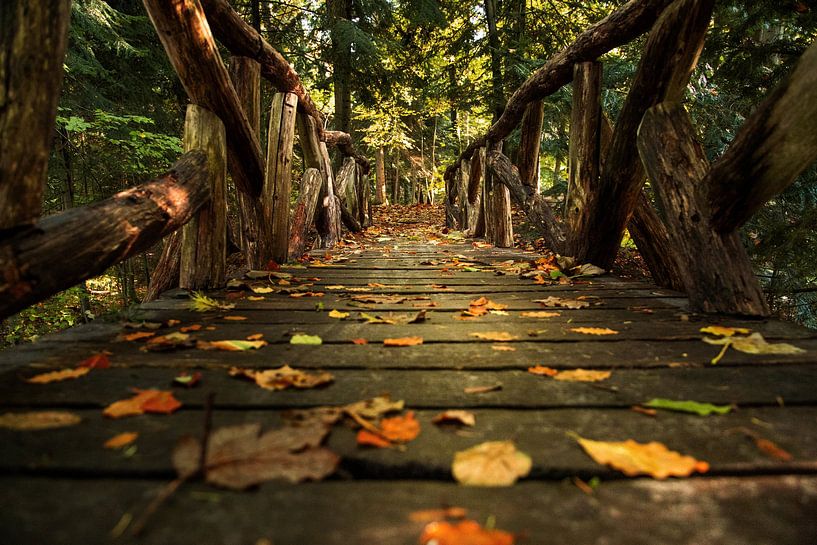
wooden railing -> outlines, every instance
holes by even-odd
[[[632,0],[578,37],[575,42],[536,71],[511,98],[504,113],[483,138],[478,139],[446,170],[447,219],[474,236],[484,235],[498,246],[510,246],[513,240],[505,234],[512,228],[505,203],[509,194],[520,205],[554,251],[606,268],[612,265],[626,228],[631,234],[658,284],[687,292],[693,310],[765,316],[770,312],[737,231],[764,203],[787,187],[817,156],[817,43],[807,50],[789,77],[779,85],[748,119],[730,147],[712,167],[707,164],[680,100],[702,49],[715,0]],[[519,169],[501,153],[501,141],[521,122],[522,142],[539,141],[541,99],[573,80],[573,111],[570,134],[568,195],[565,219],[561,223],[537,190],[531,170],[538,160],[539,146],[520,145]],[[601,109],[601,65],[596,58],[650,30],[635,78],[614,128]],[[659,206],[655,209],[642,190],[648,176]]]
[[[225,285],[228,171],[236,188],[242,250],[250,268],[265,268],[271,260],[280,263],[303,254],[311,224],[317,226],[320,247],[330,248],[340,240],[342,224],[356,232],[372,220],[367,213],[369,161],[355,150],[348,134],[324,130],[322,117],[290,65],[222,0],[144,0],[145,6],[189,98],[183,137],[185,153],[168,173],[107,200],[38,220],[49,150],[49,138],[55,120],[70,13],[70,1],[34,2],[11,0],[3,6],[0,46],[11,54],[0,57],[0,75],[8,85],[0,86],[2,152],[0,165],[0,319],[101,272],[108,267],[145,250],[169,234],[149,286],[148,300],[174,284],[189,289],[221,288]],[[272,100],[266,160],[260,148],[260,76],[268,78],[279,91]],[[297,133],[306,169],[293,215],[290,209],[293,153]],[[218,51],[208,20],[208,15],[224,45],[234,53],[229,72]],[[335,180],[326,144],[335,146],[346,159]],[[39,51],[33,66],[30,51]]]

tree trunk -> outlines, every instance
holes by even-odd
[[[234,56],[230,60],[229,71],[230,77],[253,132],[260,141],[261,105],[260,67],[258,62],[248,57]],[[259,246],[261,242],[262,213],[259,200],[251,197],[240,191],[236,191],[236,197],[239,211],[240,243],[247,265],[251,269],[260,269],[264,264]]]
[[[574,70],[572,112],[570,125],[568,171],[568,188],[565,208],[568,237],[565,251],[570,257],[588,253],[582,246],[587,239],[587,228],[584,224],[589,221],[587,206],[592,194],[598,190],[600,166],[601,128],[602,115],[601,108],[601,98],[602,64],[598,62],[577,63]]]
[[[26,0],[1,0],[0,5],[0,147],[0,231],[35,222],[40,215],[59,96],[63,78],[63,68],[71,9],[71,0],[53,0],[41,2]]]
[[[292,159],[298,99],[294,93],[276,93],[271,107],[268,136],[267,167],[265,185],[261,199],[261,206],[263,213],[263,226],[264,240],[262,246],[263,261],[273,260],[278,263],[285,263],[288,258],[292,164]]]
[[[644,172],[634,144],[641,119],[648,108],[665,100],[679,100],[682,96],[690,75],[697,62],[711,17],[714,0],[676,0],[657,21],[646,43],[635,79],[615,126],[612,140],[598,186],[598,190],[591,193],[584,211],[585,217],[580,223],[584,230],[575,234],[578,250],[576,256],[579,261],[592,263],[608,269],[615,259],[625,228],[631,217],[644,181]]]
[[[770,199],[787,188],[801,172],[817,159],[817,41],[803,55],[789,76],[774,89],[742,126],[728,150],[713,166],[705,182],[711,189],[712,223],[720,233],[728,233],[740,227]]]
[[[345,23],[349,24],[352,18],[352,0],[327,0],[326,8],[329,16],[331,44],[332,74],[335,112],[334,125],[337,130],[350,133],[351,121],[351,81],[352,59],[351,45],[340,26]]]
[[[490,143],[485,149],[482,159],[483,165],[485,210],[486,234],[486,239],[495,246],[504,248],[513,247],[513,231],[509,188],[495,180],[492,169],[488,167],[487,156],[496,153],[502,154],[502,142]]]
[[[456,187],[457,195],[457,200],[459,203],[459,212],[458,221],[459,229],[465,232],[470,227],[469,223],[469,215],[470,205],[467,194],[469,181],[470,169],[470,160],[462,161]]]
[[[517,164],[522,184],[533,193],[540,193],[539,165],[541,140],[544,115],[544,101],[535,101],[528,104],[521,122],[520,139]]]
[[[679,264],[686,260],[679,252],[679,248],[673,244],[665,224],[654,208],[646,194],[642,191],[632,217],[628,225],[629,232],[648,268],[655,283],[659,286],[684,292],[686,288],[683,280],[685,273]]]
[[[503,81],[501,65],[501,49],[499,36],[497,26],[497,19],[496,0],[484,0],[484,6],[489,46],[491,77],[491,102],[490,106],[493,113],[493,117],[492,121],[496,122],[502,114],[504,108]],[[492,141],[501,141],[502,139],[493,138]]]
[[[382,145],[377,149],[376,156],[376,167],[375,171],[376,177],[376,187],[375,204],[379,205],[388,204],[386,193],[385,165],[384,152]]]
[[[310,227],[313,222],[322,183],[322,177],[319,170],[312,168],[308,168],[301,179],[299,196],[293,214],[292,227],[290,231],[289,252],[289,258],[298,259],[305,252]]]
[[[500,118],[490,127],[485,136],[476,139],[461,153],[457,161],[446,170],[446,177],[453,175],[453,171],[460,161],[473,155],[474,150],[484,145],[486,138],[496,142],[505,139],[519,123],[529,103],[547,97],[571,81],[574,64],[585,61],[592,61],[615,48],[628,43],[651,27],[661,13],[674,0],[632,0],[579,35],[575,41],[564,50],[555,55],[525,81],[510,98]]]
[[[179,286],[184,289],[197,290],[223,287],[225,283],[226,258],[226,137],[224,125],[215,114],[199,106],[188,105],[184,131],[184,150],[189,151],[199,148],[207,153],[211,199],[183,229],[182,236]]]
[[[367,219],[367,214],[369,206],[369,181],[367,176],[363,171],[362,167],[356,164],[356,194],[358,205],[358,220],[361,226],[364,227],[371,223]]]
[[[392,197],[392,203],[397,204],[401,203],[400,198],[400,156],[399,151],[396,147],[394,151],[395,155],[394,163],[395,165],[395,177],[394,181]]]
[[[264,166],[259,142],[250,125],[218,51],[199,0],[142,0],[172,64],[192,102],[213,112],[224,123],[227,136],[229,165],[236,187],[252,197],[259,197],[264,182]]]
[[[710,228],[709,188],[702,184],[709,168],[704,153],[686,113],[680,103],[664,103],[649,109],[639,130],[638,148],[657,197],[666,213],[666,217],[672,242],[687,259],[683,278],[692,310],[715,313],[726,313],[765,316],[769,314],[769,309],[737,231],[722,236]]]
[[[196,150],[187,153],[178,160],[169,172],[140,186],[121,192],[106,200],[47,217],[30,228],[18,230],[0,241],[0,267],[4,280],[0,285],[0,320],[5,318],[33,304],[87,279],[103,273],[107,268],[148,249],[164,236],[184,225],[210,198],[207,158],[204,152]],[[67,256],[56,267],[55,256]]]
[[[514,200],[525,212],[531,223],[538,228],[548,246],[553,252],[561,254],[564,250],[565,236],[562,227],[555,217],[544,197],[538,193],[529,193],[529,188],[522,183],[518,170],[507,157],[497,151],[488,156],[488,167],[494,179],[505,186],[509,191]]]

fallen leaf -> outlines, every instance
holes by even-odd
[[[398,416],[382,419],[379,426],[383,436],[390,441],[394,443],[406,443],[411,441],[417,437],[420,433],[421,429],[420,423],[416,420],[413,411],[409,411],[403,416]]]
[[[787,462],[792,460],[793,456],[788,452],[778,446],[773,441],[758,437],[753,437],[753,441],[758,449],[770,457],[778,460]]]
[[[138,331],[128,334],[120,334],[117,338],[118,341],[123,341],[130,342],[155,336],[157,334],[153,331]]]
[[[471,427],[475,426],[475,415],[469,411],[461,410],[447,410],[434,416],[431,421],[435,424],[448,424],[453,423],[460,424]]]
[[[611,329],[607,328],[587,327],[578,327],[576,328],[570,328],[570,331],[577,333],[591,335],[603,336],[604,335],[614,335],[619,333],[618,331]]]
[[[463,391],[467,394],[479,394],[502,390],[502,384],[495,384],[493,385],[479,386],[465,387]]]
[[[104,409],[103,414],[108,417],[113,418],[118,418],[139,415],[145,413],[166,414],[170,414],[174,412],[183,405],[174,397],[172,392],[152,389],[146,390],[134,389],[135,394],[133,397],[115,402]]]
[[[245,339],[248,341],[255,341],[262,340],[264,336],[262,333],[255,333],[257,334],[252,334],[247,336]]]
[[[393,446],[392,442],[378,434],[366,429],[360,429],[356,436],[356,443],[361,446],[369,446],[377,448],[390,448]]]
[[[230,316],[225,316],[224,315],[223,320],[232,321],[242,321],[247,320],[247,316],[232,315],[228,315]]]
[[[229,376],[247,378],[256,382],[258,386],[270,390],[283,390],[291,387],[299,389],[309,389],[331,383],[334,379],[333,375],[327,372],[315,373],[309,373],[294,369],[287,365],[276,369],[260,370],[233,367],[229,368]]]
[[[492,345],[491,348],[496,351],[514,351],[518,350],[515,347],[507,345]]]
[[[413,522],[433,522],[445,519],[464,519],[467,515],[467,509],[460,507],[448,507],[440,509],[430,509],[414,511],[409,514],[408,519]]]
[[[259,301],[264,301],[265,299],[264,297],[260,296],[248,296],[247,299],[248,301],[252,301],[256,302]]]
[[[525,312],[521,312],[520,315],[521,317],[534,318],[549,318],[562,316],[560,312],[542,311],[527,311]]]
[[[109,439],[103,444],[104,448],[109,449],[118,449],[128,445],[134,442],[138,438],[139,434],[136,432],[125,432],[117,435]]]
[[[560,307],[572,309],[578,309],[590,307],[590,303],[582,300],[574,299],[567,299],[551,296],[544,299],[533,300],[534,303],[538,303],[546,307]]]
[[[730,336],[715,338],[704,337],[703,341],[709,344],[716,345],[722,345],[723,347],[719,354],[710,361],[713,365],[718,363],[730,346],[739,351],[750,354],[770,354],[791,355],[806,352],[803,349],[787,343],[768,343],[760,332],[756,332],[744,337],[734,336]]]
[[[231,310],[236,306],[233,304],[222,303],[203,294],[203,293],[194,291],[190,295],[189,309],[198,312],[206,312],[218,310]]]
[[[630,407],[630,410],[637,413],[653,417],[657,416],[657,411],[654,409],[645,408],[644,406],[635,405]]]
[[[492,487],[509,486],[515,483],[519,477],[524,477],[528,475],[532,466],[532,460],[528,455],[517,450],[512,441],[493,441],[483,443],[466,450],[456,453],[452,467],[453,476],[459,483],[468,486],[488,486]]]
[[[375,420],[389,413],[403,411],[405,404],[403,400],[392,401],[388,395],[383,395],[371,399],[359,401],[348,405],[343,408],[347,413],[353,413],[362,418],[371,420]]]
[[[640,443],[630,440],[619,442],[596,441],[578,437],[577,440],[587,454],[599,464],[608,465],[630,477],[645,474],[657,479],[665,479],[670,476],[685,477],[695,472],[706,473],[709,469],[709,463],[670,450],[660,442]]]
[[[530,367],[526,370],[530,373],[536,375],[550,376],[551,377],[555,376],[560,372],[555,369],[548,367],[540,365],[535,365],[537,366]]]
[[[513,534],[500,530],[483,528],[476,521],[467,520],[454,524],[444,521],[430,523],[425,528],[420,538],[420,545],[514,545],[515,541]]]
[[[560,371],[552,378],[559,381],[576,382],[596,382],[608,379],[611,375],[611,371],[575,369],[576,370]]]
[[[166,327],[173,327],[181,323],[181,320],[173,319],[168,319],[165,323]],[[147,326],[147,322],[145,325]]]
[[[679,401],[659,398],[655,398],[643,404],[643,406],[652,408],[691,413],[703,416],[707,416],[711,414],[716,414],[723,415],[729,413],[732,409],[732,405],[715,405],[708,403],[702,403],[694,401]]]
[[[92,369],[103,369],[110,368],[110,361],[108,357],[111,353],[101,352],[89,357],[78,364],[77,367],[82,367]]]
[[[714,325],[703,327],[698,330],[703,333],[707,333],[719,336],[730,337],[736,334],[744,335],[749,334],[751,330],[746,328],[739,328]]]
[[[469,335],[478,339],[496,342],[506,342],[519,339],[519,336],[510,334],[510,333],[502,331],[493,331],[489,332],[484,332],[470,333]]]
[[[81,417],[73,413],[62,411],[36,411],[38,412],[8,413],[0,415],[0,428],[10,429],[20,431],[28,431],[50,429],[71,426],[81,423]]]
[[[148,340],[145,345],[140,348],[140,350],[155,351],[168,351],[183,348],[189,348],[195,346],[195,340],[188,334],[178,332],[170,333],[169,334],[155,337]]]
[[[571,277],[583,277],[600,276],[606,274],[606,270],[593,264],[587,263],[570,269]]]
[[[350,313],[346,312],[343,312],[335,310],[331,310],[328,315],[330,318],[339,319],[344,319],[348,317],[349,317]]]
[[[351,341],[356,345],[364,345],[368,344],[368,341],[364,338],[356,338]]]
[[[400,304],[407,300],[407,297],[396,295],[359,295],[357,296],[352,296],[351,299],[363,303],[386,304]]]
[[[178,329],[182,333],[186,333],[198,331],[202,329],[202,325],[200,324],[191,324],[193,325],[185,326]]]
[[[203,350],[239,351],[244,351],[258,349],[267,345],[268,343],[263,340],[252,341],[242,340],[220,340],[218,341],[198,341],[196,345],[197,348]]]
[[[308,291],[306,292],[291,293],[290,296],[291,298],[314,297],[322,297],[326,294],[323,292],[318,292]]]
[[[419,345],[423,344],[423,338],[418,336],[413,337],[391,338],[387,338],[383,340],[383,345],[387,347],[405,347]]]
[[[257,294],[267,294],[271,293],[275,291],[275,288],[267,286],[261,286],[255,287],[251,287],[251,291],[252,291]]]
[[[299,345],[321,345],[322,341],[321,337],[316,335],[300,334],[294,334],[290,339],[290,344]]]
[[[330,429],[324,426],[292,426],[271,430],[261,434],[261,424],[244,424],[216,429],[209,438],[204,467],[204,479],[210,484],[236,490],[242,490],[267,481],[279,479],[295,483],[307,480],[319,480],[333,473],[339,462],[339,456],[320,445]],[[181,479],[189,478],[199,471],[201,464],[201,442],[190,435],[181,439],[173,451],[173,464]]]
[[[39,374],[24,380],[29,383],[34,384],[46,384],[56,382],[60,382],[65,380],[76,379],[89,373],[92,368],[86,367],[77,367]]]
[[[202,378],[202,374],[199,372],[190,373],[183,371],[174,377],[173,381],[173,385],[186,387],[187,388],[192,388],[198,385]]]

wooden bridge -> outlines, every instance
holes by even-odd
[[[143,0],[190,101],[185,122],[183,155],[167,174],[99,203],[40,219],[43,184],[61,77],[71,0],[36,2],[13,0],[2,4],[0,116],[0,318],[20,310],[165,240],[146,304],[125,324],[90,324],[2,354],[0,542],[17,545],[127,542],[233,544],[671,543],[686,544],[810,544],[817,533],[817,341],[811,330],[768,319],[769,309],[737,232],[747,219],[817,158],[817,45],[811,45],[790,75],[756,109],[725,153],[709,165],[680,99],[705,41],[713,0],[631,0],[594,25],[532,75],[510,99],[503,113],[446,171],[445,218],[409,234],[373,221],[366,160],[348,134],[325,130],[325,120],[287,61],[222,0]],[[542,99],[573,82],[568,206],[561,220],[537,191]],[[632,88],[614,124],[601,111],[601,56],[649,32]],[[595,275],[612,264],[626,228],[632,234],[658,285]],[[512,200],[521,208],[562,260],[513,250]],[[245,278],[226,278],[227,188],[235,187]],[[489,541],[452,541],[438,533],[463,517],[498,530]],[[262,76],[275,86],[265,158],[261,148],[260,82]],[[519,126],[521,142],[516,166],[502,152],[502,142]],[[290,207],[296,142],[304,164],[295,208]],[[665,410],[680,400],[718,405],[679,408],[719,413],[708,416]],[[314,224],[318,248],[302,258]],[[226,68],[215,39],[234,55]],[[492,456],[467,451],[489,441]],[[333,170],[329,148],[338,149],[341,167]]]

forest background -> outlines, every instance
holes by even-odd
[[[472,140],[484,133],[515,89],[539,66],[570,43],[576,35],[625,1],[521,0],[233,0],[232,5],[291,62],[334,129],[350,132],[357,146],[381,167],[389,202],[440,201],[444,194],[443,171]],[[181,154],[181,131],[187,99],[139,0],[74,0],[65,75],[50,161],[44,214],[97,201],[148,179],[167,168]],[[811,0],[718,1],[703,54],[684,99],[710,158],[720,155],[754,106],[789,71],[800,54],[817,38],[817,5]],[[817,328],[817,167],[812,166],[787,191],[773,200],[742,229],[743,238],[775,314]],[[124,262],[98,277],[30,308],[0,324],[0,345],[13,345],[104,314],[125,313],[139,301],[158,254],[158,248]],[[541,187],[554,203],[562,202],[567,188],[567,160],[571,91],[569,85],[546,100],[540,163]],[[639,60],[643,38],[604,56],[603,110],[613,120],[618,114]],[[504,145],[512,160],[519,136],[514,132]],[[262,104],[270,104],[272,88],[262,87]]]

